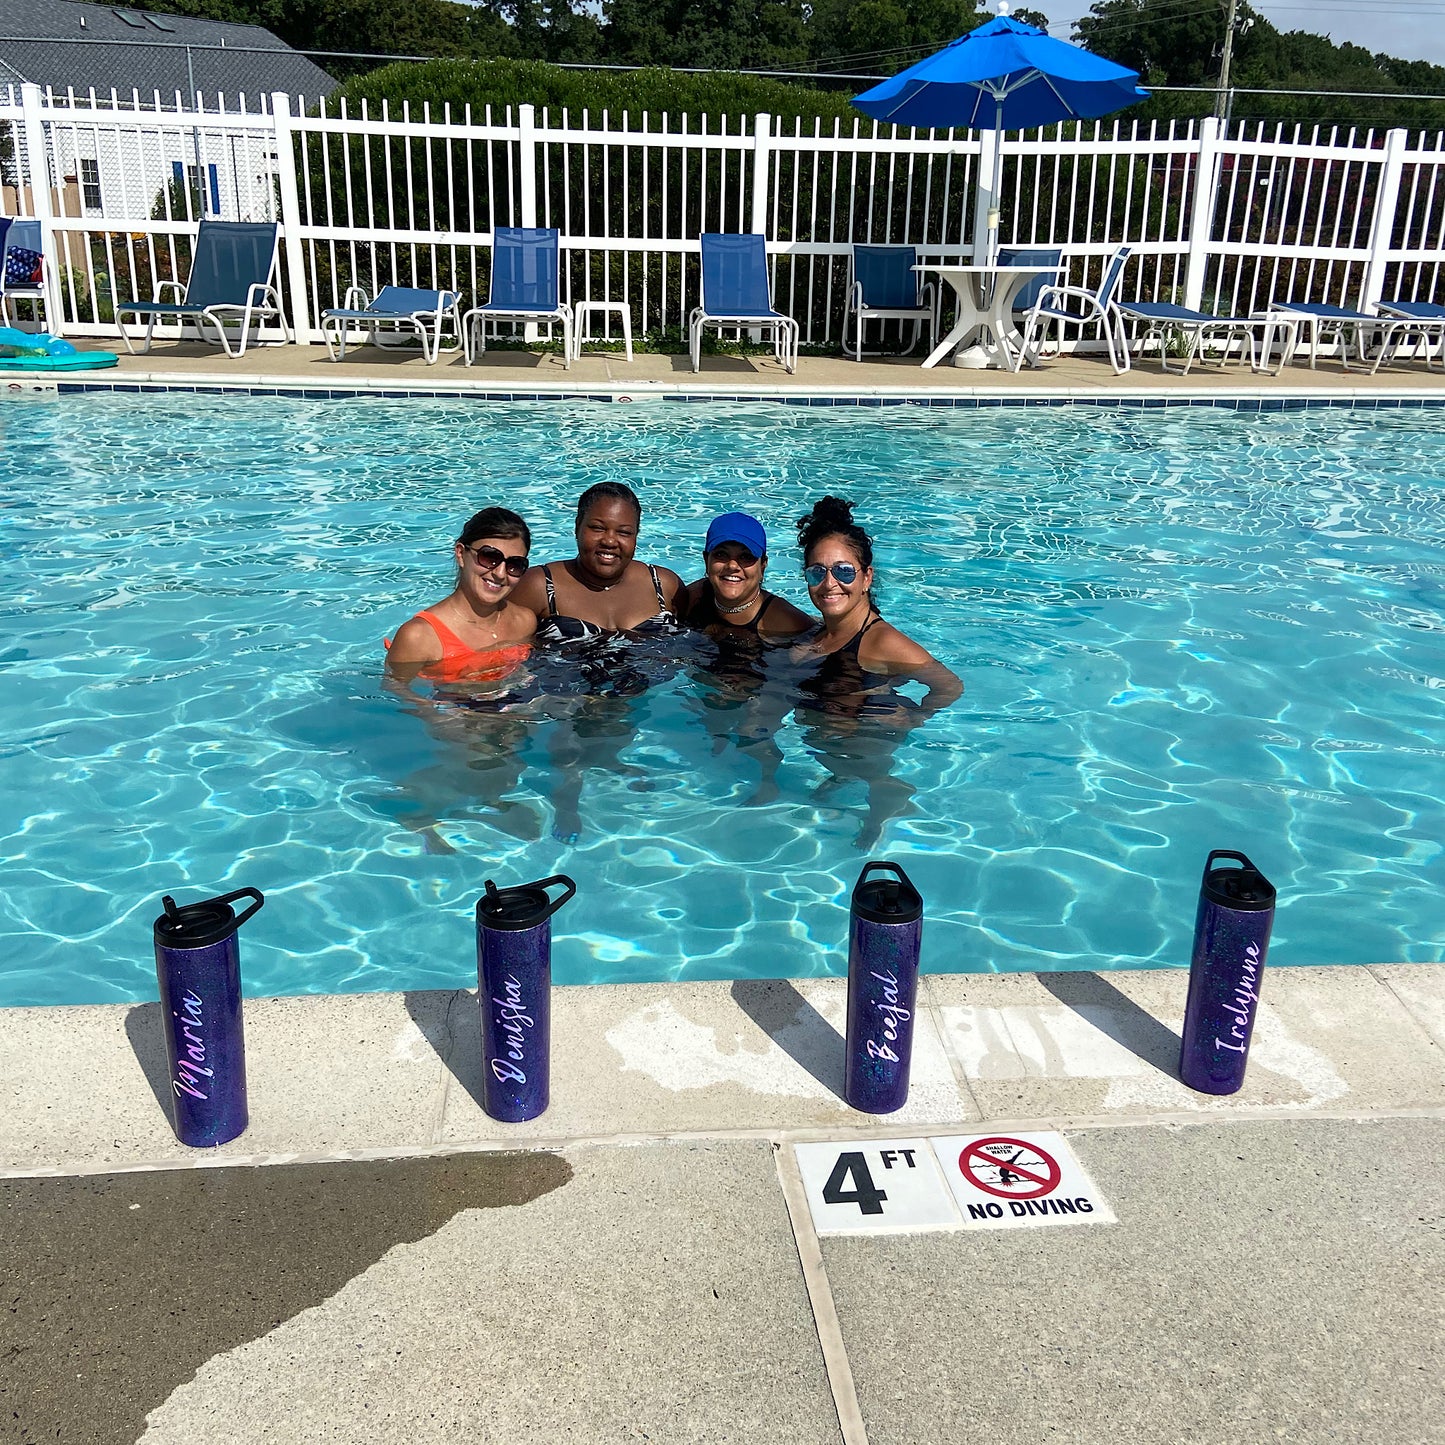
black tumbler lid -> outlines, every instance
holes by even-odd
[[[257,889],[245,888],[223,896],[179,907],[170,895],[163,896],[164,913],[154,921],[153,934],[156,944],[170,948],[202,948],[221,942],[236,932],[264,903],[263,895]],[[238,916],[229,904],[241,897],[253,898],[255,902]]]
[[[519,931],[533,928],[547,919],[575,894],[576,884],[566,875],[556,875],[533,883],[513,886],[499,890],[491,879],[485,882],[486,892],[476,905],[476,919],[479,926],[506,931]],[[547,893],[548,888],[559,884],[564,886],[565,892],[554,901]]]
[[[923,911],[923,899],[900,866],[892,863],[872,861],[865,864],[853,891],[851,904],[853,915],[870,922],[882,924],[906,924],[919,920]],[[872,870],[891,872],[895,877],[868,877]]]
[[[1219,906],[1241,911],[1264,911],[1275,907],[1276,890],[1243,853],[1226,850],[1214,850],[1208,855],[1201,889],[1203,896]],[[1221,858],[1236,860],[1240,867],[1214,867],[1215,860]]]

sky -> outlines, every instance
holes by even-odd
[[[1376,53],[1445,64],[1445,0],[1279,0],[1250,0],[1251,7],[1281,31],[1300,30],[1327,35],[1336,43],[1352,42]],[[1062,39],[1070,38],[1073,21],[1090,10],[1089,0],[1019,0],[1049,16],[1051,33]]]

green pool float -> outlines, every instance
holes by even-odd
[[[57,371],[88,370],[114,366],[119,362],[116,354],[104,352],[79,352],[70,342],[42,333],[38,334],[25,332],[12,328],[0,327],[0,371]]]

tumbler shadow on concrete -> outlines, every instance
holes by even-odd
[[[788,980],[739,980],[732,982],[730,993],[739,1008],[755,1022],[771,1040],[816,1080],[839,1098],[843,1097],[845,1076],[845,1039]]]
[[[448,1070],[479,1108],[483,1108],[483,1064],[478,1000],[474,992],[464,989],[449,991],[441,990],[409,991],[403,994],[404,1005],[409,1016]]]
[[[161,1003],[154,1001],[131,1007],[125,1015],[124,1026],[129,1044],[161,1111],[169,1122],[172,1117],[172,1097]]]
[[[1057,974],[1040,973],[1037,978],[1044,989],[1094,1027],[1140,1059],[1173,1079],[1179,1078],[1180,1037],[1098,974],[1087,972]]]

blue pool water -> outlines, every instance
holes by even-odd
[[[269,899],[243,936],[248,993],[455,987],[474,977],[471,910],[486,877],[512,883],[566,870],[580,894],[556,922],[560,982],[818,974],[845,964],[847,894],[866,856],[903,862],[928,901],[924,965],[931,970],[1097,969],[1186,963],[1200,868],[1210,847],[1245,849],[1281,890],[1273,962],[1350,963],[1445,959],[1445,496],[1440,412],[802,410],[755,405],[506,405],[175,396],[79,396],[0,406],[0,604],[7,622],[0,646],[0,1003],[127,1001],[154,995],[150,926],[164,891],[188,900],[252,884]],[[840,765],[794,720],[778,721],[777,798],[758,801],[759,757],[687,666],[607,714],[420,718],[379,684],[380,637],[450,587],[448,541],[471,510],[497,500],[517,505],[535,526],[537,558],[570,554],[571,507],[581,488],[606,477],[630,480],[647,504],[639,555],[695,577],[706,520],[726,508],[754,510],[773,527],[773,585],[805,605],[788,525],[824,488],[852,497],[878,540],[884,611],[961,674],[963,701],[885,751]],[[885,820],[871,856],[858,845],[870,769]]]

